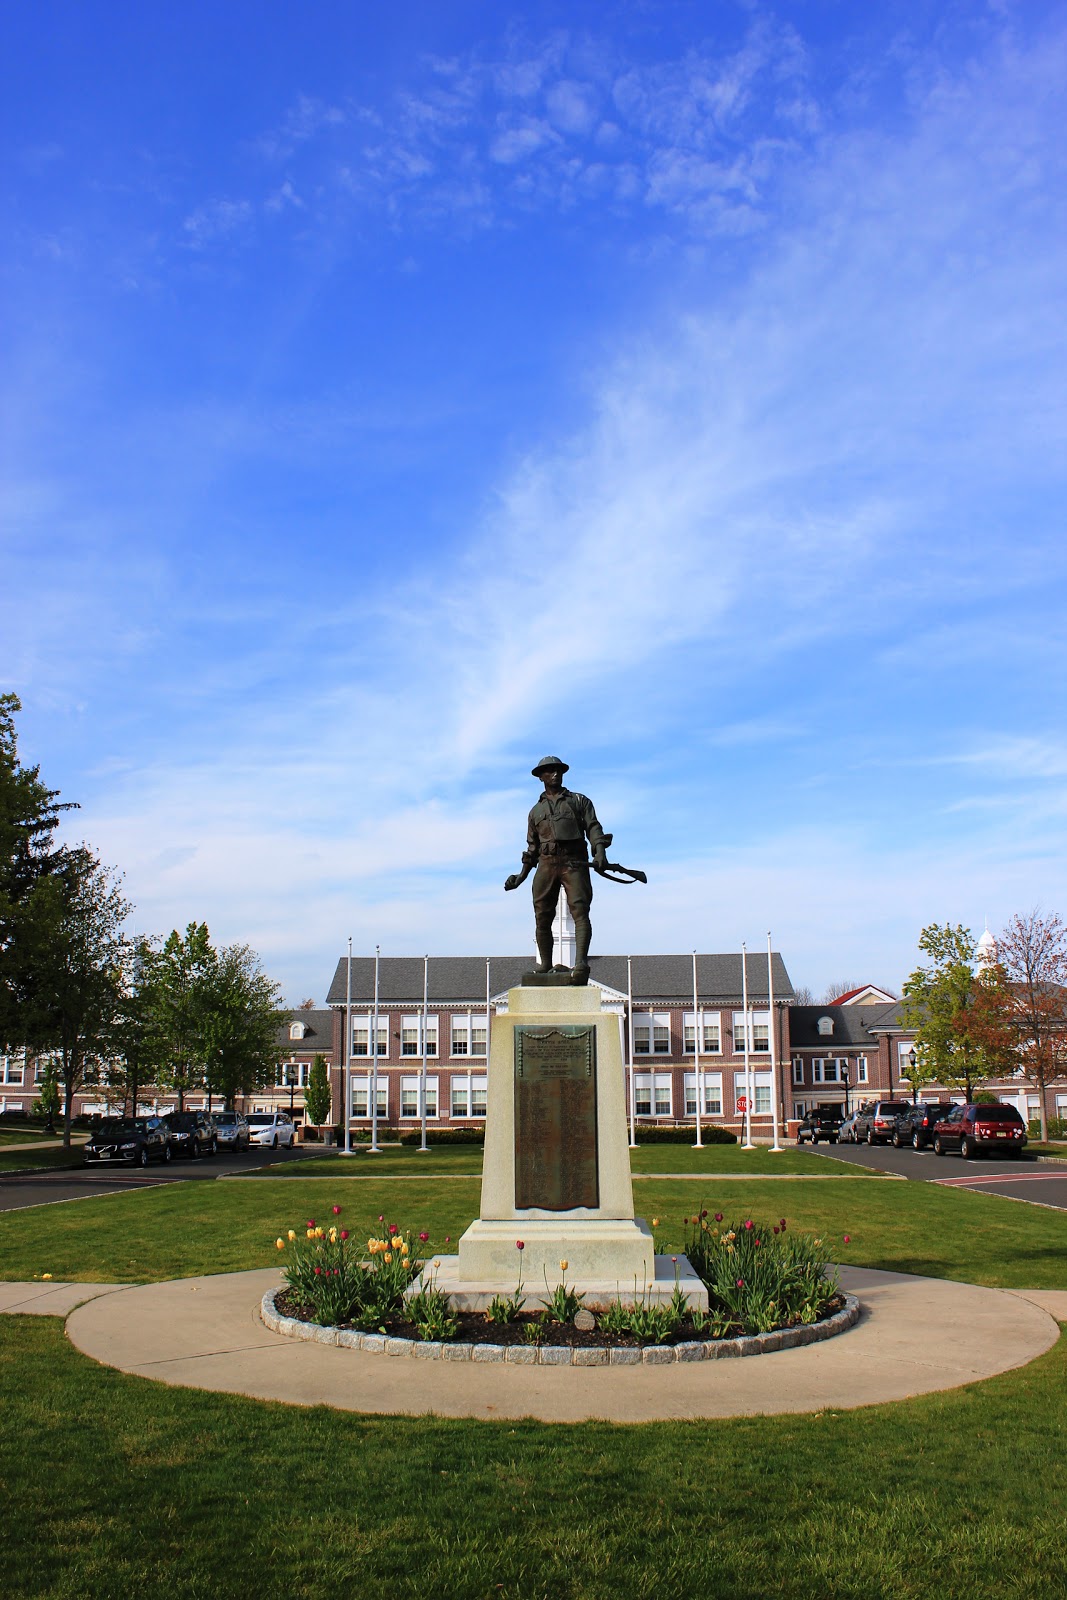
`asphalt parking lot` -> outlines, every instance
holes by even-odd
[[[939,1157],[931,1150],[916,1151],[908,1147],[897,1150],[892,1145],[838,1144],[819,1143],[816,1154],[909,1179],[972,1189],[1067,1211],[1067,1157],[1063,1160],[1032,1156],[1024,1151],[1021,1159],[998,1157],[964,1159],[955,1153]]]
[[[89,1166],[45,1172],[0,1174],[0,1211],[75,1200],[101,1194],[154,1187],[162,1184],[187,1181],[208,1181],[236,1173],[252,1171],[323,1153],[321,1149],[296,1146],[292,1149],[253,1148],[247,1152],[222,1154],[198,1160],[176,1160],[166,1164],[154,1163],[147,1168]]]

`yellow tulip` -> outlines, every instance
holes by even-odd
[[[386,1264],[392,1264],[392,1253],[387,1251],[384,1255],[384,1260]]]
[[[306,1231],[306,1237],[309,1239],[313,1239],[315,1236],[315,1231],[309,1227]]]
[[[315,1236],[320,1239],[325,1237],[324,1231],[321,1226],[320,1226],[315,1229]]]
[[[51,1280],[53,1276],[50,1272],[42,1274],[42,1280]]]
[[[401,1245],[401,1256],[407,1257],[409,1253],[409,1248],[406,1242]]]
[[[566,1259],[562,1259],[559,1263],[561,1271],[566,1271],[568,1267],[569,1263]]]
[[[653,1228],[657,1228],[659,1226],[660,1220],[657,1216],[652,1219],[652,1224]]]
[[[279,1250],[284,1250],[285,1246],[285,1241],[280,1237],[276,1239],[276,1248]]]
[[[288,1238],[290,1242],[295,1241],[296,1237],[296,1232],[291,1228],[288,1232]]]

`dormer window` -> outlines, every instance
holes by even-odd
[[[305,1024],[298,1021],[291,1023],[290,1029],[290,1040],[295,1041],[299,1041],[304,1039],[306,1031]]]
[[[817,1030],[820,1036],[832,1036],[834,1025],[834,1019],[828,1016],[823,1016],[818,1019],[817,1026]]]

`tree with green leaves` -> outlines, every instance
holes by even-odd
[[[62,812],[77,807],[59,801],[58,794],[41,780],[39,767],[25,768],[19,759],[14,718],[22,707],[16,695],[0,694],[0,1049],[20,1048],[31,1042],[27,1033],[26,1005],[32,997],[34,979],[33,950],[46,943],[47,930],[60,913],[61,896],[56,892],[61,880],[70,880],[82,864],[69,848],[55,843],[55,834]]]
[[[45,1060],[38,1096],[32,1107],[33,1114],[45,1120],[47,1133],[54,1133],[54,1119],[59,1115],[62,1104],[58,1076],[54,1059],[49,1055]]]
[[[332,1106],[332,1096],[326,1059],[321,1053],[314,1056],[305,1093],[305,1107],[309,1122],[315,1126],[320,1126],[329,1120]]]
[[[280,988],[262,969],[257,954],[245,944],[232,944],[219,951],[205,986],[204,1049],[205,1082],[210,1094],[219,1095],[231,1109],[236,1097],[273,1084],[282,1051],[276,1036],[283,1017]]]
[[[905,1027],[914,1031],[916,1063],[911,1080],[914,1090],[923,1083],[935,1081],[942,1085],[963,1088],[970,1101],[976,1083],[1012,1069],[1012,1039],[1006,1024],[1002,975],[995,966],[981,967],[976,963],[977,947],[972,933],[966,927],[934,924],[923,928],[918,946],[930,959],[928,965],[918,967],[904,983],[901,1017]]]
[[[185,1094],[205,1087],[208,1014],[217,958],[206,923],[189,922],[183,935],[174,929],[160,948],[147,948],[142,952],[143,964],[141,978],[144,994],[145,1019],[158,1048],[156,1080],[160,1088],[177,1095],[179,1111],[184,1109]]]
[[[130,944],[123,927],[132,907],[121,892],[121,878],[83,846],[69,852],[63,872],[54,874],[41,885],[36,915],[20,936],[20,971],[28,971],[33,977],[21,985],[20,1016],[25,1039],[35,1049],[53,1050],[63,1096],[64,1142],[69,1147],[74,1096],[84,1087],[101,1083],[115,1054],[126,989]]]

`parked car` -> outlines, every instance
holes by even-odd
[[[218,1147],[219,1151],[249,1149],[250,1135],[248,1121],[244,1114],[237,1112],[224,1112],[214,1115]]]
[[[159,1118],[106,1118],[92,1131],[83,1151],[84,1164],[109,1163],[128,1163],[146,1167],[153,1158],[163,1162],[171,1160],[171,1150],[165,1127]]]
[[[856,1126],[857,1139],[871,1146],[887,1142],[891,1139],[896,1117],[910,1108],[910,1103],[902,1100],[882,1100],[863,1107],[858,1115]]]
[[[797,1129],[796,1142],[799,1145],[808,1140],[815,1146],[822,1139],[832,1143],[837,1143],[843,1119],[840,1107],[832,1106],[825,1106],[812,1109],[802,1119]]]
[[[182,1111],[169,1113],[164,1119],[173,1155],[192,1159],[215,1154],[217,1149],[217,1134],[214,1119],[203,1112]]]
[[[938,1123],[934,1131],[933,1148],[939,1157],[952,1148],[958,1148],[964,1159],[982,1151],[1002,1150],[1019,1158],[1027,1141],[1026,1127],[1020,1114],[1014,1107],[1000,1103],[992,1104],[968,1103],[954,1108],[952,1114]]]
[[[858,1143],[857,1124],[864,1107],[862,1106],[856,1110],[849,1113],[842,1123],[838,1133],[838,1143]]]
[[[925,1149],[932,1141],[934,1127],[942,1118],[951,1114],[955,1108],[952,1102],[917,1103],[910,1107],[896,1119],[892,1139],[895,1149],[908,1145],[917,1150]]]
[[[275,1148],[282,1144],[290,1148],[294,1142],[296,1131],[294,1123],[286,1112],[277,1111],[272,1113],[253,1113],[248,1116],[250,1142]]]

